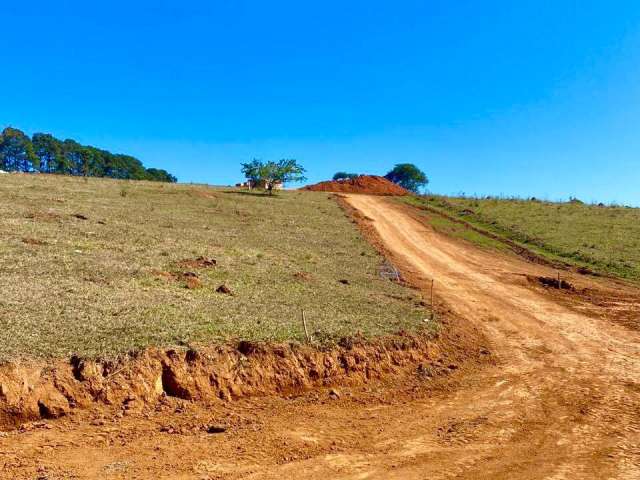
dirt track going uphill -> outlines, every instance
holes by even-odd
[[[53,422],[29,424],[20,431],[0,435],[0,478],[130,478],[369,479],[640,479],[640,335],[629,317],[624,326],[613,322],[617,311],[631,312],[640,310],[638,290],[606,280],[575,276],[565,278],[578,289],[587,287],[603,294],[624,292],[627,304],[599,306],[589,303],[569,290],[553,290],[529,281],[533,277],[552,277],[556,273],[544,266],[530,264],[515,256],[488,251],[436,234],[408,209],[382,197],[352,195],[345,198],[358,212],[364,230],[374,237],[402,271],[404,278],[422,288],[434,277],[439,307],[454,310],[444,325],[443,349],[479,349],[478,355],[498,358],[483,365],[461,354],[451,363],[439,367],[452,373],[442,376],[428,363],[416,365],[415,374],[368,383],[299,393],[291,396],[246,399],[204,405],[167,396],[151,411],[83,413]],[[492,345],[469,341],[469,323],[455,321],[461,316],[480,328],[477,338],[488,337]]]
[[[552,275],[548,268],[526,263],[519,259],[481,250],[438,235],[408,214],[399,206],[375,197],[349,196],[347,201],[371,221],[374,228],[398,263],[417,277],[435,278],[438,293],[457,313],[483,325],[500,360],[500,366],[479,377],[477,386],[461,390],[436,409],[455,418],[454,434],[457,429],[474,433],[450,449],[450,467],[463,478],[640,478],[640,336],[636,332],[601,319],[609,313],[589,305],[558,301],[543,289],[532,289],[526,275]],[[427,456],[440,450],[427,438],[421,440],[419,450]],[[422,471],[430,476],[442,467],[425,459]],[[576,283],[589,283],[585,279],[575,278]],[[624,288],[611,285],[612,292]],[[606,284],[597,284],[599,289],[607,289]],[[640,302],[635,304],[636,312],[640,312]],[[423,478],[408,475],[403,478]]]

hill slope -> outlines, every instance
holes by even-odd
[[[409,203],[428,206],[437,209],[497,235],[515,241],[536,253],[552,260],[558,260],[636,281],[640,281],[640,209],[627,207],[586,205],[580,202],[559,203],[512,199],[484,199],[427,196],[407,199]]]
[[[336,204],[323,192],[285,192],[272,196],[198,186],[20,174],[0,177],[0,288],[0,359],[22,355],[63,356],[76,353],[89,356],[112,355],[149,346],[220,342],[232,339],[263,340],[304,339],[300,308],[304,308],[314,339],[327,342],[360,332],[368,337],[417,328],[425,314],[417,293],[378,277],[381,259]],[[230,290],[226,293],[215,291],[224,284]]]

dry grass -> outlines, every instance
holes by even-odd
[[[324,192],[285,192],[273,197],[193,185],[177,185],[36,175],[5,175],[0,178],[0,360],[20,356],[110,356],[150,346],[193,345],[237,339],[260,340],[303,340],[301,313],[303,307],[315,339],[324,343],[359,332],[369,337],[418,328],[426,315],[416,292],[378,278],[379,255],[363,240],[350,220]],[[179,265],[180,261],[203,256],[216,258],[216,267],[196,269]],[[186,289],[185,270],[198,274],[201,288]],[[224,283],[234,295],[215,292]]]

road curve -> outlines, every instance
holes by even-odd
[[[424,225],[394,201],[380,197],[351,195],[346,200],[369,220],[385,246],[401,264],[428,278],[434,278],[438,294],[453,310],[482,325],[501,361],[499,367],[487,373],[476,388],[460,392],[446,404],[438,407],[440,416],[449,410],[451,416],[469,422],[482,418],[483,425],[470,443],[451,448],[451,458],[458,468],[457,478],[640,478],[640,338],[638,333],[606,321],[592,308],[588,314],[558,304],[552,297],[529,286],[524,275],[555,275],[550,269],[525,262],[513,256],[483,250],[438,234]],[[425,461],[424,469],[431,474],[432,468]]]

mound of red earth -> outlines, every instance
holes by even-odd
[[[411,194],[407,190],[381,176],[364,175],[353,179],[348,179],[336,181],[326,181],[304,187],[304,190],[331,192],[350,193],[356,193],[376,195],[386,195],[401,196]]]

